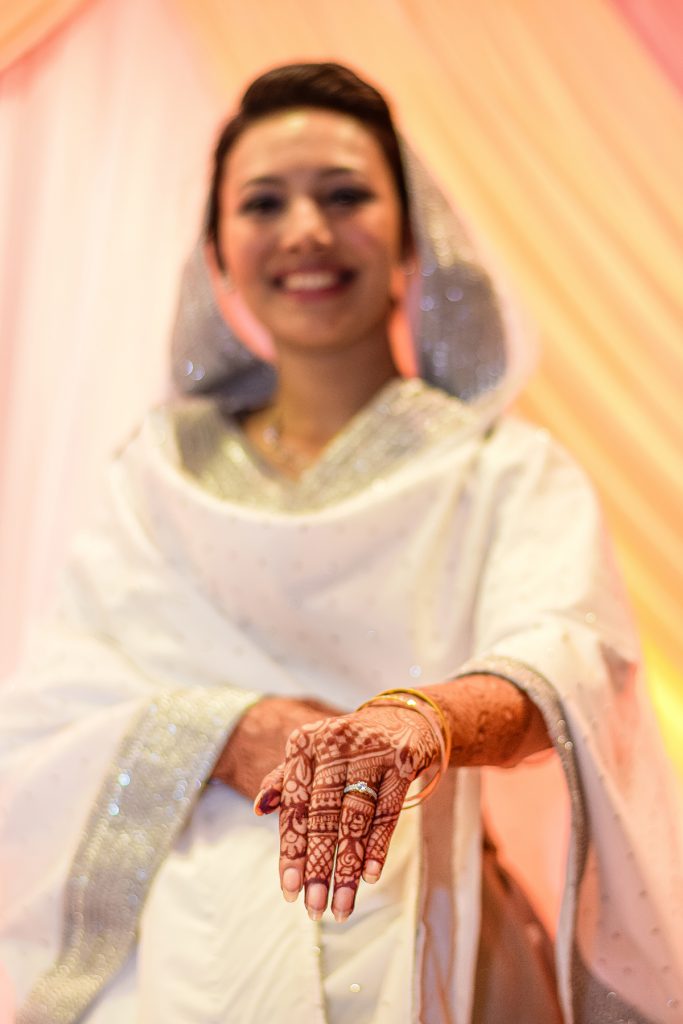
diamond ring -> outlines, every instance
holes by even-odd
[[[371,798],[376,801],[378,798],[378,792],[370,786],[366,781],[359,781],[354,783],[349,784],[344,787],[343,794],[345,795],[352,792],[360,793]]]

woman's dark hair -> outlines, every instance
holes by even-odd
[[[206,237],[213,245],[219,265],[223,270],[219,244],[219,196],[225,161],[232,148],[245,130],[260,119],[283,110],[305,107],[332,110],[354,117],[376,138],[383,152],[395,182],[402,212],[402,236],[404,248],[410,245],[409,207],[405,177],[398,140],[388,105],[382,95],[373,87],[343,65],[328,62],[293,64],[275,68],[261,75],[250,84],[242,97],[238,112],[223,128],[215,149],[206,225]]]

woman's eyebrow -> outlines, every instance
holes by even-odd
[[[239,186],[239,190],[242,191],[251,187],[266,185],[283,185],[283,179],[279,177],[270,175],[264,175],[262,176],[254,177],[244,182]]]
[[[358,168],[343,166],[336,166],[332,167],[326,168],[320,172],[320,177],[332,177],[341,174],[355,174],[359,173]]]
[[[240,186],[240,191],[253,187],[264,186],[282,186],[285,182],[285,176],[269,175],[262,175],[249,179]],[[324,179],[341,175],[357,174],[360,173],[358,168],[346,166],[333,166],[321,169],[317,175],[318,178]]]

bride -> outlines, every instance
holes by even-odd
[[[502,414],[516,388],[514,319],[442,195],[397,136],[386,103],[378,92],[339,64],[303,64],[274,69],[252,82],[218,140],[204,239],[187,264],[174,339],[174,372],[182,397],[152,412],[113,466],[100,520],[77,544],[60,605],[24,671],[0,692],[3,877],[8,878],[0,949],[23,1002],[19,1022],[281,1022],[481,1024],[496,1022],[674,1022],[682,999],[681,837],[672,784],[636,671],[637,647],[605,544],[595,499],[581,472],[543,432]],[[501,870],[480,819],[479,767],[510,766],[551,746],[562,763],[573,810],[566,883],[555,954],[518,886]],[[273,344],[273,364],[246,349],[218,311],[242,301]],[[412,310],[415,376],[402,376],[392,344],[392,321],[403,304]]]

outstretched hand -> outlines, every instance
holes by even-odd
[[[440,757],[436,736],[423,716],[402,708],[378,705],[294,729],[287,743],[285,761],[265,776],[255,803],[256,814],[268,814],[280,808],[280,877],[284,898],[294,901],[303,885],[309,916],[319,920],[327,904],[328,896],[333,881],[332,910],[337,921],[345,920],[352,911],[361,875],[368,883],[378,880],[410,782]],[[378,796],[356,791],[344,793],[344,787],[357,782],[365,782]]]

